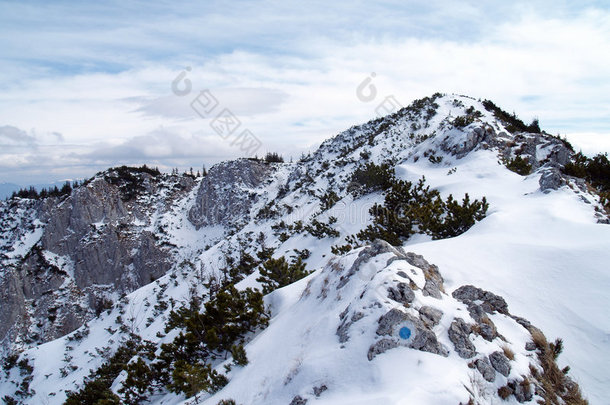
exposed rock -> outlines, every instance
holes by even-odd
[[[461,358],[473,358],[476,354],[476,348],[470,340],[468,335],[472,332],[470,327],[462,318],[456,318],[452,323],[448,331],[448,335],[450,340],[454,345],[455,350]]]
[[[406,305],[411,303],[415,298],[414,292],[411,289],[406,283],[400,282],[394,287],[388,288],[388,297],[393,300],[401,303]]]
[[[503,352],[499,351],[496,351],[489,355],[489,359],[494,369],[498,372],[506,377],[510,374],[511,367],[509,361],[509,359],[505,356]]]
[[[339,343],[346,343],[349,339],[349,330],[352,324],[363,318],[364,314],[361,312],[357,312],[352,315],[351,319],[348,320],[344,314],[342,323],[339,326],[336,333],[339,338]]]
[[[477,126],[473,128],[465,134],[465,138],[459,143],[455,143],[451,138],[447,139],[440,144],[442,150],[453,155],[459,160],[475,149],[485,143],[492,142],[496,136],[495,130],[489,125]]]
[[[480,336],[489,341],[492,341],[497,335],[497,331],[495,326],[481,305],[478,305],[474,303],[469,303],[468,306],[469,313],[471,316],[477,323],[473,328]]]
[[[406,279],[410,279],[406,273],[402,271],[398,271],[397,274],[397,275]]]
[[[541,191],[548,193],[552,190],[558,189],[566,183],[560,172],[558,168],[553,167],[553,168],[544,169],[540,178],[539,183]]]
[[[304,405],[306,404],[308,400],[301,397],[302,396],[296,395],[290,403],[289,405]]]
[[[393,308],[381,317],[378,321],[379,325],[376,331],[377,335],[393,335],[395,326],[399,324],[408,320],[413,321],[412,317],[396,308]]]
[[[426,281],[423,290],[423,296],[431,296],[438,299],[441,299],[441,291],[443,291],[443,283],[444,281],[439,271],[437,266],[429,263],[420,255],[417,255],[411,252],[405,253],[405,259],[410,264],[423,270]]]
[[[324,384],[321,385],[313,388],[314,395],[317,397],[318,397],[329,388]]]
[[[169,210],[174,202],[183,197],[194,187],[195,181],[187,176],[152,175],[134,170],[111,169],[84,185],[74,189],[70,195],[61,198],[55,197],[29,202],[32,223],[42,230],[39,239],[24,257],[4,263],[9,258],[0,254],[0,265],[4,270],[0,282],[0,347],[7,349],[16,344],[22,347],[55,339],[73,331],[96,314],[96,308],[102,300],[130,292],[165,274],[172,264],[171,256],[161,231],[154,233],[144,229],[153,213],[163,214]],[[2,218],[11,217],[10,210],[18,210],[22,202],[5,206],[9,212],[2,212]],[[23,226],[24,232],[33,232],[34,228]],[[0,251],[11,251],[7,246],[0,246]],[[20,236],[20,230],[10,231]]]
[[[399,345],[398,341],[394,339],[384,338],[374,343],[369,349],[367,357],[370,362],[374,357],[387,351],[388,350],[398,347]]]
[[[239,160],[224,162],[213,166],[203,180],[199,188],[195,202],[188,215],[189,220],[198,228],[208,225],[229,225],[235,220],[246,218],[253,204],[257,199],[257,194],[251,194],[250,190],[259,186],[267,179],[273,168],[269,163],[247,159],[237,159]]]
[[[424,296],[432,296],[432,297],[437,299],[441,299],[441,293],[440,286],[437,281],[438,280],[432,279],[427,279],[424,286],[423,293]]]
[[[495,381],[495,371],[487,357],[483,357],[476,360],[475,365],[477,369],[481,374],[486,381],[491,382]]]
[[[496,311],[504,314],[508,314],[508,306],[503,298],[492,293],[470,285],[466,285],[460,287],[454,291],[453,290],[452,296],[462,302],[468,305],[476,301],[482,301],[481,308],[488,313],[493,313]]]
[[[483,322],[478,324],[478,328],[479,335],[485,339],[486,340],[491,342],[497,335],[496,329],[486,322]]]
[[[422,306],[419,310],[420,318],[424,323],[429,328],[436,326],[440,321],[442,317],[443,313],[442,311],[436,308],[429,306]]]
[[[559,167],[564,165],[569,161],[570,157],[573,153],[560,139],[553,138],[541,133],[527,133],[523,132],[514,135],[512,139],[505,142],[498,142],[496,143],[505,158],[509,158],[512,154],[520,156],[529,163],[534,171],[544,166],[551,167]]]
[[[473,319],[479,323],[483,321],[487,316],[485,311],[481,306],[471,302],[468,305],[468,309],[469,313]]]
[[[507,384],[510,389],[512,389],[515,399],[520,403],[528,402],[533,399],[533,395],[530,383],[527,379],[525,379],[519,382],[515,381],[511,381]]]
[[[440,355],[444,357],[448,357],[448,351],[445,346],[439,343],[436,336],[432,331],[425,329],[417,328],[415,332],[415,336],[409,346],[410,347],[417,350],[428,352]]]
[[[525,350],[530,351],[534,351],[538,348],[537,347],[535,343],[530,341],[525,344]]]
[[[371,245],[366,247],[359,252],[358,256],[352,265],[346,273],[340,277],[340,280],[336,288],[339,289],[346,285],[353,275],[355,275],[360,269],[362,265],[378,255],[384,253],[393,253],[396,257],[401,258],[404,256],[404,252],[400,249],[394,247],[387,242],[382,240],[375,240]]]
[[[508,314],[513,319],[519,324],[525,328],[529,330],[532,326],[530,322],[526,319],[518,316]]]
[[[448,356],[448,350],[438,340],[435,334],[425,326],[421,320],[399,310],[395,308],[389,311],[379,319],[379,325],[376,333],[379,335],[391,336],[395,337],[390,341],[394,342],[395,346],[390,347],[388,342],[379,343],[387,339],[383,339],[374,344],[369,350],[369,357],[378,354],[379,350],[387,350],[391,348],[399,346],[402,342],[397,338],[397,326],[407,323],[411,333],[411,338],[405,341],[406,345],[411,348],[444,356]]]

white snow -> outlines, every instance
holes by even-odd
[[[274,257],[294,255],[294,249],[311,251],[306,267],[316,273],[265,297],[273,315],[269,327],[258,334],[245,346],[251,364],[233,369],[230,383],[216,395],[200,395],[205,405],[216,405],[220,399],[234,398],[238,404],[288,404],[296,394],[307,396],[315,404],[455,404],[469,400],[462,385],[477,385],[475,372],[469,373],[453,350],[447,358],[402,347],[393,349],[369,361],[366,354],[375,334],[377,318],[388,310],[386,284],[400,278],[396,273],[404,270],[420,289],[426,282],[421,270],[400,259],[385,267],[384,258],[367,264],[339,293],[334,284],[337,280],[327,264],[332,260],[349,269],[359,250],[338,258],[330,253],[330,245],[338,245],[370,223],[369,207],[384,200],[381,192],[354,199],[349,193],[339,192],[340,200],[330,210],[321,213],[319,197],[331,187],[345,187],[363,149],[370,152],[370,161],[380,162],[391,156],[399,163],[396,176],[415,182],[425,175],[428,184],[446,196],[451,194],[459,201],[466,192],[472,199],[486,197],[490,205],[487,217],[461,236],[440,241],[420,234],[405,242],[404,250],[423,255],[428,262],[438,265],[449,295],[440,300],[417,295],[418,305],[434,305],[445,313],[434,330],[442,344],[453,348],[445,333],[455,316],[471,320],[464,306],[449,297],[452,290],[469,283],[504,297],[512,314],[525,317],[544,331],[550,341],[559,336],[566,342],[558,363],[571,366],[570,375],[578,381],[591,404],[607,404],[607,388],[610,384],[610,318],[606,313],[610,303],[610,226],[595,223],[594,208],[592,196],[566,186],[546,194],[539,191],[539,172],[523,177],[506,169],[493,150],[477,150],[461,159],[440,153],[442,164],[433,164],[421,157],[427,149],[436,149],[449,133],[456,144],[467,141],[466,133],[458,130],[441,131],[449,115],[454,118],[472,105],[483,112],[482,121],[491,122],[498,132],[504,129],[474,100],[458,97],[465,105],[455,106],[452,95],[439,100],[438,114],[431,119],[428,126],[412,129],[410,120],[401,119],[370,146],[366,145],[351,152],[356,162],[337,164],[341,138],[348,144],[362,134],[362,129],[351,129],[324,143],[312,159],[298,166],[312,175],[313,181],[287,193],[276,205],[287,204],[295,208],[270,221],[254,220],[259,209],[276,197],[278,186],[288,183],[296,164],[280,165],[269,182],[250,191],[262,197],[252,209],[245,227],[229,237],[224,226],[196,228],[186,218],[196,196],[196,188],[167,212],[154,212],[147,221],[135,219],[134,224],[152,232],[163,229],[162,240],[173,243],[176,262],[169,274],[125,297],[123,320],[143,337],[159,343],[171,341],[173,334],[160,338],[169,309],[155,310],[160,300],[187,301],[191,288],[204,292],[203,284],[210,274],[219,274],[227,255],[237,257],[241,241],[253,240],[262,232],[267,246],[276,247]],[[89,322],[90,334],[80,342],[68,342],[65,337],[24,352],[36,365],[33,386],[38,394],[27,403],[62,404],[66,389],[73,389],[91,369],[98,368],[104,358],[95,350],[105,346],[110,353],[117,348],[121,335],[115,322],[120,310],[116,308]],[[288,225],[300,220],[306,225],[313,218],[326,223],[332,215],[339,220],[332,226],[341,232],[341,237],[318,239],[304,232],[294,234],[281,243],[270,226],[284,220]],[[491,316],[516,352],[511,378],[527,373],[529,356],[523,350],[528,333],[502,314]],[[352,311],[362,311],[368,315],[351,326],[350,340],[342,348],[336,334],[340,313],[353,304]],[[42,235],[42,226],[20,238],[13,255],[25,254]],[[75,348],[70,352],[78,369],[61,378],[58,370],[65,366],[64,355],[67,344]],[[170,394],[153,397],[151,404],[190,403],[184,397]],[[477,348],[486,353],[501,349],[498,343],[476,339]],[[257,271],[238,284],[238,288],[257,287]],[[7,379],[0,379],[0,393],[13,393],[15,388]],[[312,397],[312,388],[324,384],[329,388],[318,398]],[[247,251],[254,256],[258,247],[253,241],[245,243]],[[435,132],[439,134],[417,144],[417,137]],[[549,155],[546,147],[537,148],[539,159]],[[45,254],[64,269],[70,264]],[[332,163],[325,170],[321,166],[324,161]]]

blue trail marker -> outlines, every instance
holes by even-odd
[[[411,335],[411,330],[407,327],[402,327],[399,331],[399,337],[405,340],[409,339]]]

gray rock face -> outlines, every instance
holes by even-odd
[[[489,359],[494,369],[498,372],[506,377],[510,374],[511,367],[508,358],[504,354],[504,353],[500,351],[496,351],[489,355]]]
[[[496,311],[504,314],[508,314],[508,306],[503,298],[492,293],[470,285],[466,285],[458,288],[452,294],[453,297],[468,305],[473,303],[475,301],[482,301],[481,308],[488,313],[493,313]]]
[[[570,159],[573,152],[565,145],[563,141],[545,134],[535,133],[517,133],[511,139],[509,138],[502,142],[498,140],[493,144],[499,148],[504,157],[508,159],[511,155],[520,156],[530,164],[533,171],[543,167],[559,167],[565,165]]]
[[[495,381],[495,371],[487,357],[483,357],[476,360],[475,362],[475,366],[480,373],[486,381],[491,382]]]
[[[145,173],[135,173],[131,185],[122,184],[113,170],[97,177],[87,185],[74,189],[71,195],[62,199],[52,198],[33,202],[32,212],[37,223],[42,223],[40,239],[24,257],[13,259],[0,256],[0,263],[4,268],[0,281],[0,344],[4,351],[15,345],[26,346],[51,340],[71,332],[93,317],[102,299],[133,291],[166,273],[171,264],[170,253],[161,244],[160,237],[142,229],[143,224],[148,225],[152,213],[167,210],[175,200],[185,195],[195,185],[193,178],[180,176],[163,176],[157,178]]]
[[[525,345],[525,349],[528,351],[533,351],[537,349],[537,347],[535,343],[533,342],[527,342]]]
[[[479,323],[481,323],[487,316],[486,312],[481,305],[476,304],[473,302],[468,301],[468,310],[471,317]]]
[[[253,204],[259,198],[251,190],[261,185],[264,180],[268,178],[273,169],[268,163],[246,159],[241,159],[233,161],[225,162],[213,166],[200,185],[194,205],[190,210],[188,215],[189,221],[198,228],[209,225],[229,225],[244,219],[248,215]]]
[[[380,340],[373,344],[369,350],[369,361],[376,355],[392,348],[400,346],[402,342],[397,339],[398,327],[406,323],[411,330],[412,336],[411,340],[406,343],[407,347],[444,356],[448,356],[448,350],[438,341],[437,337],[421,320],[399,310],[395,308],[389,311],[379,319],[379,325],[376,334],[383,336],[393,336],[392,339],[385,338]]]
[[[443,313],[441,310],[428,306],[422,306],[419,310],[420,319],[424,322],[425,325],[431,328],[437,325],[440,321],[442,317]]]
[[[376,331],[377,335],[392,335],[395,331],[395,327],[399,324],[408,320],[413,321],[412,317],[396,308],[393,308],[381,317],[378,321],[379,325]]]
[[[441,291],[443,291],[443,283],[444,281],[439,271],[437,266],[429,263],[420,255],[419,256],[411,252],[405,254],[405,258],[410,264],[423,270],[426,277],[426,281],[423,290],[424,296],[431,296],[438,299],[442,299]]]
[[[466,135],[465,141],[459,144],[454,144],[449,138],[442,142],[440,146],[442,150],[455,156],[460,159],[483,144],[492,144],[496,137],[496,133],[492,126],[487,125],[483,126],[478,126],[471,129]]]
[[[346,343],[349,339],[349,330],[352,324],[363,318],[364,314],[361,312],[357,312],[352,315],[352,317],[348,319],[346,314],[338,328],[336,333],[339,338],[339,343]]]
[[[393,300],[403,304],[410,304],[415,298],[414,292],[411,289],[406,283],[400,282],[394,287],[390,287],[388,290],[388,297]]]
[[[439,343],[436,335],[430,330],[421,328],[417,328],[413,340],[408,346],[412,348],[418,350],[436,354],[446,357],[448,356],[448,351],[446,347]]]
[[[485,339],[486,340],[491,342],[497,335],[497,332],[495,328],[491,325],[485,322],[483,322],[478,324],[479,330],[479,335]]]
[[[375,240],[371,245],[364,248],[358,255],[358,256],[352,265],[345,274],[341,276],[340,281],[337,285],[337,289],[343,288],[351,278],[353,276],[359,271],[362,265],[370,260],[374,257],[383,253],[392,253],[396,256],[389,260],[399,260],[405,258],[405,253],[399,248],[394,247],[387,242],[382,240]]]
[[[544,169],[540,178],[539,183],[541,191],[548,193],[552,190],[558,189],[566,184],[566,183],[560,172],[558,168],[553,167],[553,168]]]
[[[504,160],[508,160],[516,156],[520,156],[532,166],[532,171],[544,168],[543,176],[540,180],[541,191],[547,191],[561,187],[566,182],[558,169],[568,163],[574,152],[560,139],[541,133],[522,133],[508,134],[504,132],[497,133],[491,125],[483,124],[476,124],[466,128],[466,138],[458,144],[448,136],[440,144],[440,149],[455,156],[460,159],[475,150],[494,148],[499,151]]]
[[[440,286],[437,280],[433,279],[427,279],[424,286],[423,293],[426,296],[432,296],[432,297],[437,299],[441,299],[441,293]]]
[[[478,305],[471,301],[468,305],[468,310],[472,318],[477,322],[476,327],[476,331],[480,336],[489,341],[492,341],[497,335],[497,331],[495,326],[488,316],[486,312],[481,305]]]
[[[469,336],[471,332],[470,326],[464,322],[464,320],[460,318],[456,318],[452,323],[448,331],[448,335],[450,340],[454,345],[455,350],[459,356],[466,359],[474,357],[476,354],[476,349],[473,343],[470,341]]]
[[[394,348],[398,347],[399,345],[398,341],[394,339],[385,338],[379,340],[372,345],[369,349],[367,357],[370,362],[374,357],[387,351]]]

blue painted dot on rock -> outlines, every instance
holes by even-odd
[[[403,327],[399,330],[399,337],[406,340],[407,338],[408,340],[411,335],[411,330],[407,327]]]

